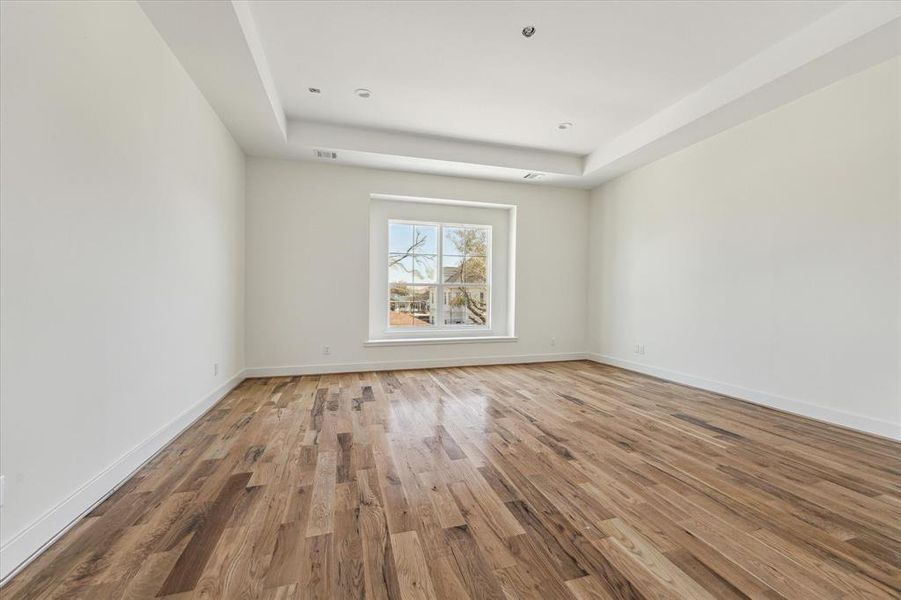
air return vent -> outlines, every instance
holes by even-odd
[[[527,180],[538,180],[544,177],[544,173],[532,172],[531,172],[526,174],[523,178]]]
[[[334,160],[337,159],[337,153],[333,151],[330,151],[318,149],[314,151],[317,158]]]

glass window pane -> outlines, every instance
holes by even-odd
[[[414,225],[398,224],[393,223],[389,225],[389,236],[388,243],[389,253],[400,253],[404,254],[408,253],[413,244],[414,234]]]
[[[414,232],[414,253],[419,254],[428,254],[432,255],[437,254],[437,226],[430,226],[416,225]]]
[[[443,308],[445,325],[487,325],[489,296],[487,287],[477,286],[479,287],[448,287],[444,288]]]
[[[463,281],[463,256],[450,256],[446,255],[443,257],[442,270],[443,281],[450,283],[458,283]]]
[[[391,254],[388,259],[389,271],[389,282],[398,282],[413,283],[413,258],[402,254]]]
[[[467,283],[487,283],[487,265],[485,256],[470,256],[465,259],[463,263],[463,281]]]
[[[468,229],[467,232],[468,237],[467,246],[467,256],[486,256],[488,253],[488,230],[483,228],[479,228],[477,229]]]
[[[487,229],[481,228],[444,227],[443,248],[443,253],[451,255],[459,255],[470,256],[474,255],[483,256],[487,255],[487,240],[488,238]]]
[[[463,255],[465,247],[464,243],[463,230],[462,228],[452,227],[443,227],[443,253],[450,255]]]
[[[389,327],[409,327],[430,326],[435,324],[435,305],[436,286],[416,286],[401,284],[393,284],[390,289],[389,308]]]
[[[424,255],[415,255],[413,258],[413,267],[414,265],[413,279],[414,283],[436,283],[437,267],[437,257],[433,255],[432,256]]]

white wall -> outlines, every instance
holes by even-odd
[[[243,368],[243,275],[244,161],[243,154],[135,2],[60,2],[0,3],[0,88],[0,180],[0,472],[6,476],[6,495],[0,519],[0,575],[4,575],[111,488],[216,397]],[[219,376],[213,376],[213,363],[219,362]]]
[[[901,435],[899,295],[899,203],[899,58],[860,73],[611,182],[593,191],[591,205],[591,351],[603,360],[819,418],[886,435]],[[644,344],[645,355],[633,354],[634,344]]]
[[[288,373],[376,368],[398,365],[417,365],[547,359],[583,356],[586,342],[588,229],[588,195],[587,191],[372,170],[326,164],[247,158],[247,362],[250,373]],[[517,205],[516,342],[375,348],[362,346],[368,335],[370,193],[394,194]],[[331,346],[331,355],[322,355],[322,345]]]

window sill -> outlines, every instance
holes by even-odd
[[[463,343],[485,343],[514,342],[518,341],[518,337],[514,336],[505,336],[494,335],[490,336],[475,336],[416,338],[367,340],[363,345],[367,347],[401,346],[414,345],[429,345]]]

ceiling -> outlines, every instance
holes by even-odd
[[[539,183],[588,187],[696,141],[898,53],[901,3],[817,1],[587,2],[295,2],[282,0],[145,2],[141,5],[247,153],[314,160],[314,148],[336,151],[339,163],[520,181],[529,170],[545,174]],[[356,88],[369,88],[372,96],[365,99],[353,94]],[[533,37],[522,36],[524,26],[535,26]],[[561,122],[572,122],[571,129],[558,129]]]
[[[605,2],[364,2],[360,3],[260,1],[252,5],[264,48],[287,117],[582,154],[589,152],[741,62],[836,7],[838,2],[667,2],[647,3]],[[352,95],[361,86],[374,92],[367,101]],[[532,38],[523,37],[521,30],[531,24],[537,28]],[[571,130],[556,129],[560,122],[574,122]],[[310,94],[308,87],[321,88],[321,95]]]

